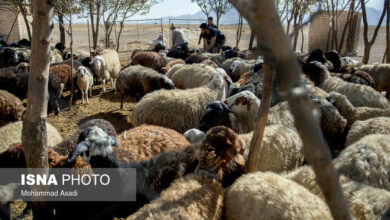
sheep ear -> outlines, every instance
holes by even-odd
[[[83,141],[78,144],[77,144],[71,153],[69,154],[67,162],[68,161],[70,163],[74,161],[76,157],[89,150],[89,142],[87,141]]]

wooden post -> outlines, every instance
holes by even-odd
[[[252,30],[251,32],[250,39],[248,49],[251,50],[253,49],[253,44],[255,36],[254,32]]]
[[[163,37],[162,40],[163,45],[164,43],[164,35],[163,24],[163,20],[161,17],[160,21],[161,27],[161,33]]]
[[[70,30],[70,41],[71,59],[71,79],[70,77],[71,83],[71,89],[69,103],[69,110],[71,110],[72,102],[73,104],[74,87],[73,72],[74,66],[73,49],[73,39],[72,22],[72,12],[70,11]]]
[[[88,34],[88,42],[89,48],[90,58],[92,58],[91,51],[90,36],[89,24],[89,20],[87,19]]]

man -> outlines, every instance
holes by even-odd
[[[173,23],[170,28],[172,31],[172,49],[177,47],[180,46],[186,48],[188,48],[188,41],[185,36],[183,31],[179,30]]]
[[[218,29],[218,27],[217,26],[213,24],[213,17],[208,17],[207,24],[209,27],[209,28],[213,28]],[[198,42],[198,46],[200,43],[202,38],[202,34],[200,34],[199,41]]]
[[[201,30],[201,35],[203,39],[203,49],[207,52],[215,53],[219,53],[221,49],[224,45],[226,41],[225,35],[221,33],[218,29],[212,28],[209,27],[206,23],[202,23],[200,26]]]

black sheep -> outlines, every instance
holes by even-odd
[[[325,58],[330,61],[333,65],[333,72],[339,72],[341,68],[342,63],[341,58],[341,57],[337,51],[336,50],[332,50],[325,53]]]

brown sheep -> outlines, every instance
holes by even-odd
[[[166,64],[166,66],[161,68],[161,70],[165,75],[174,65],[179,64],[185,64],[185,61],[181,59],[177,59],[173,60]]]
[[[65,85],[65,87],[70,88],[71,84],[71,79],[75,80],[76,78],[76,72],[74,69],[72,70],[71,66],[64,64],[62,65],[51,66],[49,70],[51,74],[54,74],[60,77],[61,79],[61,83]],[[76,85],[75,83],[74,85]]]
[[[139,52],[135,54],[135,55],[132,59],[130,65],[136,65],[138,64],[147,67],[151,68],[159,72],[160,72],[162,67],[166,66],[166,62],[162,56],[158,53],[156,52]]]
[[[114,149],[115,154],[121,161],[127,162],[150,159],[150,158],[159,154],[164,151],[176,151],[182,149],[190,144],[184,136],[174,130],[162,127],[151,125],[142,125],[137,127],[123,132],[117,136],[118,143],[119,147]]]
[[[10,122],[18,121],[22,119],[23,111],[24,113],[24,108],[22,103],[19,98],[8,92],[3,90],[0,90],[0,127],[1,127]]]

